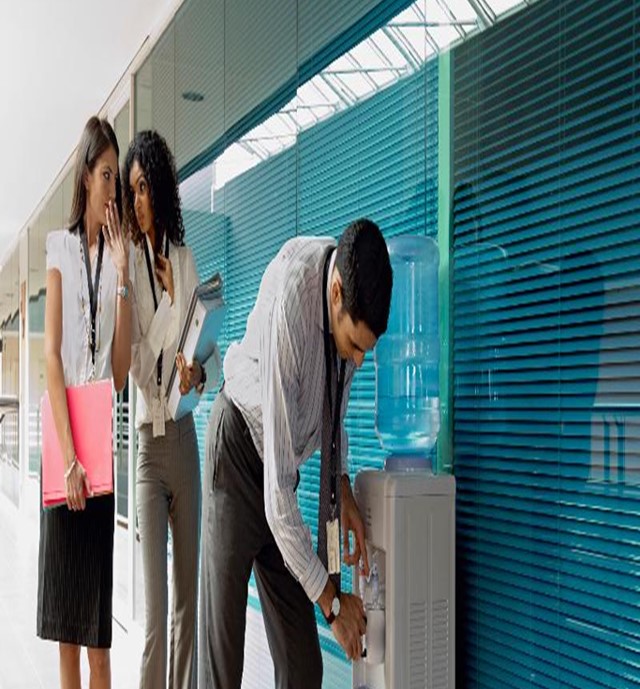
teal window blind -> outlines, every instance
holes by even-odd
[[[614,689],[640,686],[639,564],[640,560],[640,136],[640,3],[633,0],[548,0],[536,4],[457,48],[453,54],[454,112],[453,284],[455,473],[458,481],[458,676],[463,687]]]

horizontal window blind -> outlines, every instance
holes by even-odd
[[[623,688],[640,686],[640,636],[638,578],[640,571],[640,225],[639,71],[640,5],[637,1],[549,0],[536,4],[455,49],[453,56],[454,121],[453,282],[454,316],[454,427],[455,471],[458,482],[458,672],[465,687]]]

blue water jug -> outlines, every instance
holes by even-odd
[[[377,342],[374,353],[376,376],[376,431],[383,447],[393,455],[387,461],[387,468],[418,467],[430,468],[430,456],[435,445],[440,426],[439,381],[438,282],[439,250],[435,240],[424,236],[401,236],[389,240],[388,247],[393,273],[393,287],[390,313],[387,331]]]

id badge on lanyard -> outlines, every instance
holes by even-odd
[[[165,435],[165,406],[164,401],[159,392],[158,396],[154,396],[152,402],[152,410],[151,408],[152,415],[153,437],[160,437]]]
[[[337,384],[335,407],[332,416],[330,465],[331,495],[331,510],[330,519],[326,522],[327,550],[327,567],[329,575],[340,574],[341,568],[340,537],[340,525],[337,513],[337,463],[338,465],[336,439],[340,424],[340,412],[344,387],[346,361],[342,358]],[[328,262],[326,263],[323,281],[323,305],[324,339],[327,391],[330,410],[333,405],[331,390],[331,380],[333,368],[331,345],[329,337],[328,308],[327,298]]]
[[[327,559],[328,573],[331,575],[340,573],[340,527],[338,518],[335,517],[326,522],[327,538]]]
[[[95,358],[98,347],[97,340],[97,321],[100,280],[104,249],[104,235],[100,231],[98,242],[99,246],[95,277],[95,282],[92,284],[88,240],[86,231],[82,226],[79,228],[81,252],[83,255],[87,280],[88,288],[90,319],[88,337],[92,363],[91,370],[89,376],[89,381],[95,380],[96,366]]]
[[[157,394],[153,397],[151,410],[152,420],[153,437],[160,437],[165,435],[165,397],[162,386],[162,375],[163,353],[161,349],[157,363]],[[155,289],[155,284],[149,251],[147,242],[145,237],[144,241],[145,257],[149,277],[149,281],[154,303],[155,311],[159,307]],[[169,239],[165,234],[165,258],[168,258],[169,250]]]

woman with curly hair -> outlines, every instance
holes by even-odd
[[[180,379],[180,390],[184,395],[194,387],[200,393],[217,380],[220,367],[218,353],[207,362],[187,361],[177,349],[179,330],[184,319],[192,291],[199,281],[192,251],[184,245],[184,231],[174,159],[163,137],[153,130],[137,133],[129,148],[123,168],[124,192],[124,217],[135,245],[135,268],[139,271],[134,298],[131,372],[138,389],[136,417],[139,445],[137,464],[137,510],[142,549],[145,586],[145,645],[141,664],[140,687],[157,689],[167,686],[167,542],[169,525],[173,536],[173,595],[169,658],[169,688],[188,689],[196,685],[196,650],[197,572],[199,547],[200,465],[196,434],[192,413],[174,422],[168,412],[166,387],[175,357]]]

